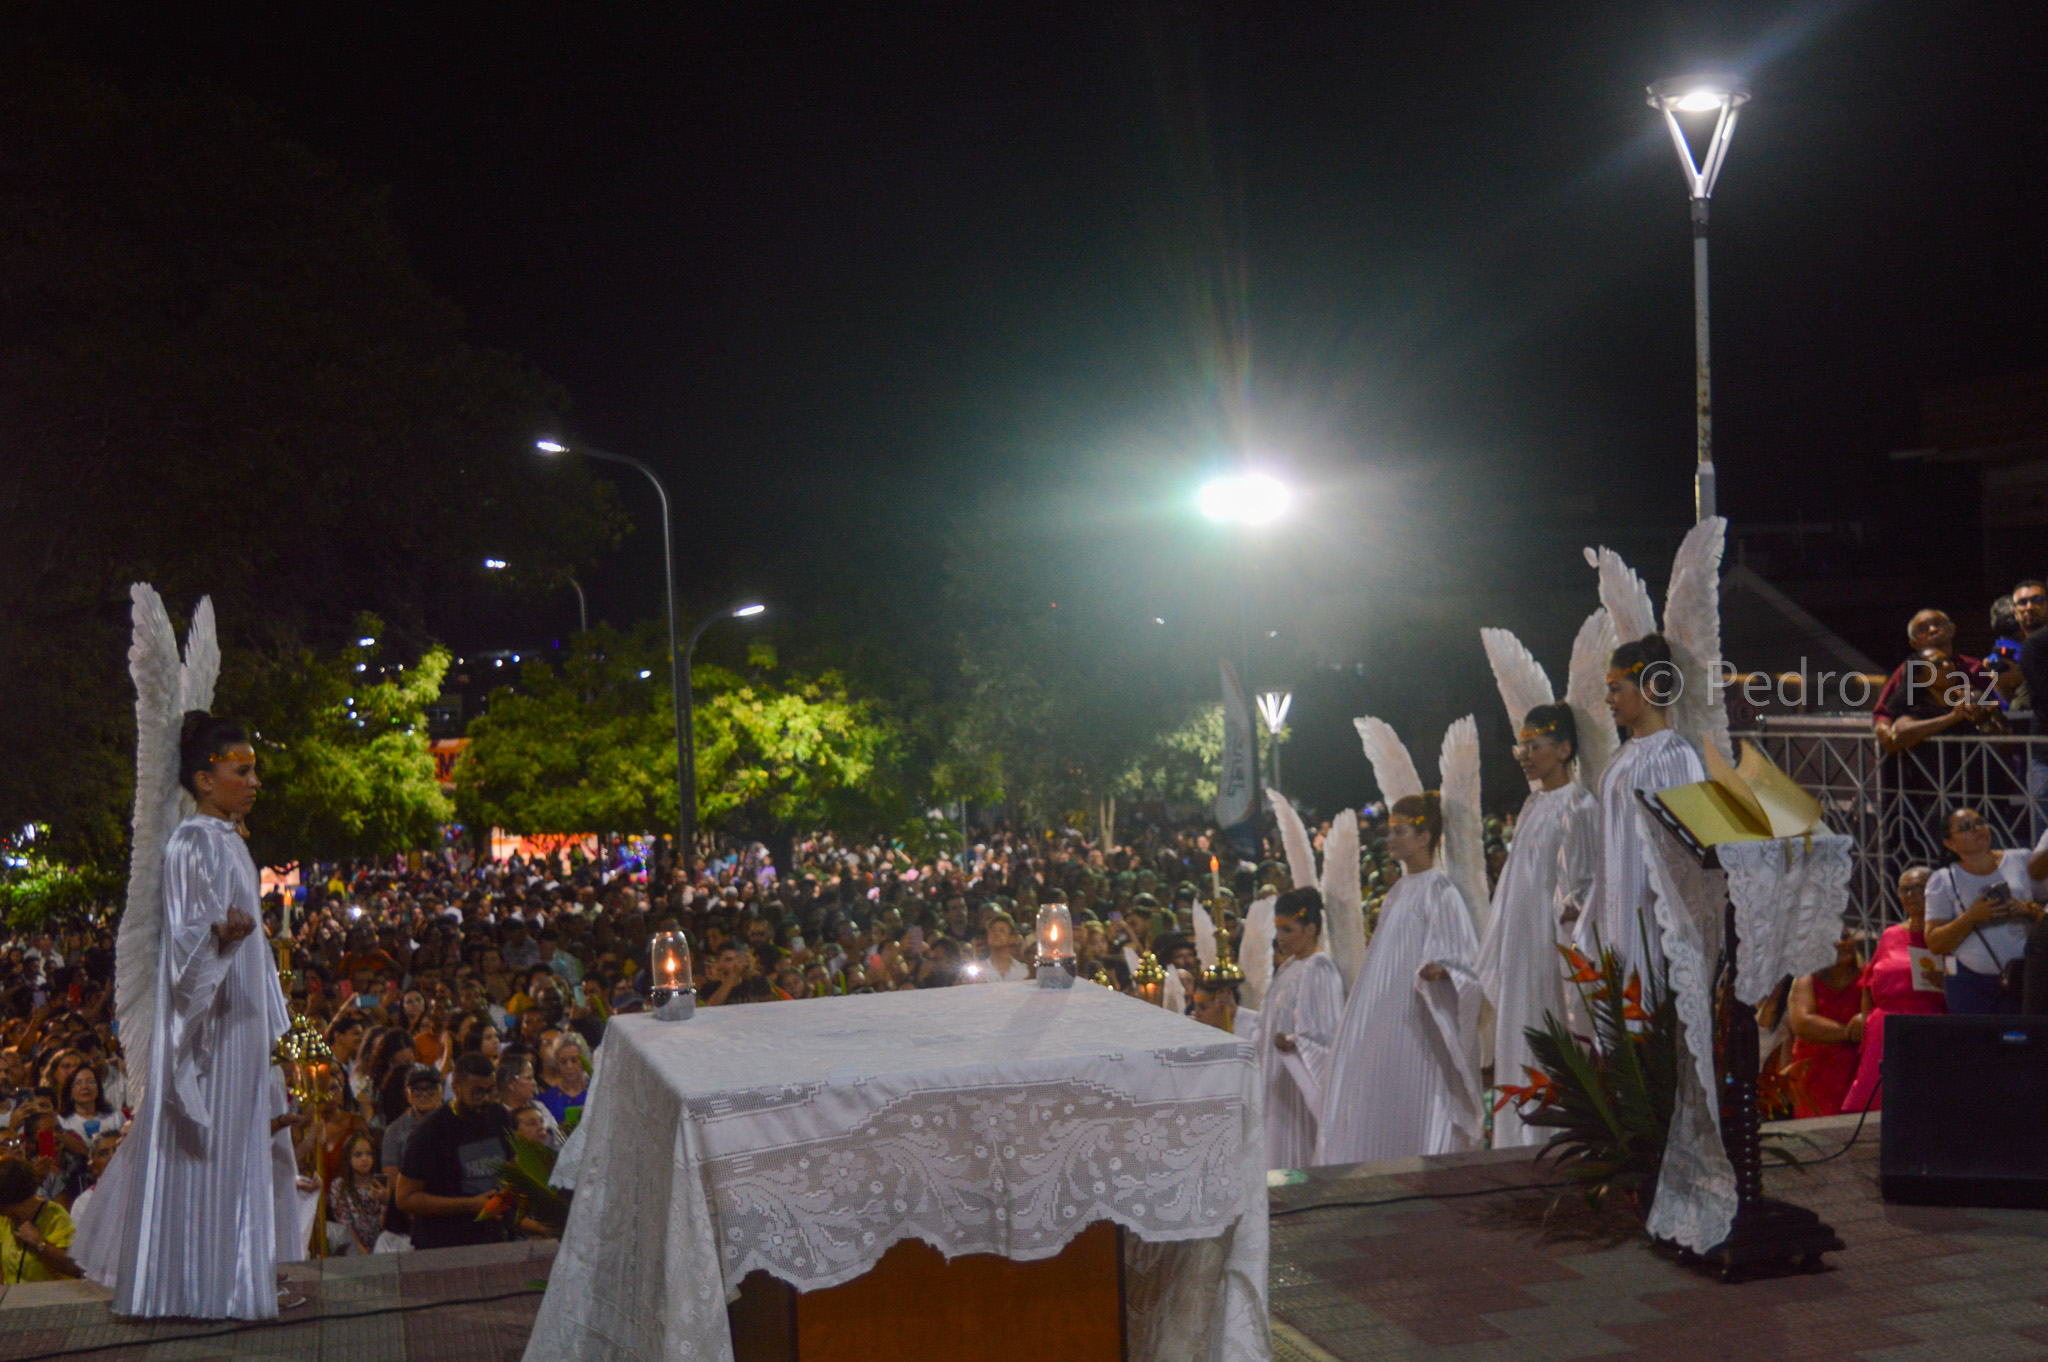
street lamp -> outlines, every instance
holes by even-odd
[[[1274,475],[1256,470],[1245,470],[1212,479],[1201,487],[1197,501],[1202,514],[1210,521],[1256,529],[1279,520],[1292,505],[1292,490]],[[1246,585],[1250,556],[1241,538],[1236,590],[1240,626],[1241,669],[1238,680],[1241,691],[1249,695],[1251,687],[1248,608]],[[1258,776],[1258,745],[1254,735],[1250,744],[1250,819],[1256,836],[1262,822],[1260,786]]]
[[[1736,125],[1740,107],[1750,99],[1745,84],[1721,75],[1697,75],[1660,81],[1648,87],[1648,104],[1663,113],[1690,190],[1693,240],[1695,310],[1697,456],[1696,481],[1696,519],[1701,522],[1716,514],[1715,479],[1711,445],[1711,382],[1708,291],[1708,205]],[[1705,157],[1696,161],[1678,116],[1710,114],[1717,115]]]
[[[677,646],[675,592],[670,501],[666,486],[652,468],[638,459],[585,446],[570,446],[550,438],[537,439],[534,446],[545,455],[577,454],[589,458],[624,464],[638,470],[655,486],[661,506],[664,556],[664,584],[668,627],[673,715],[678,756],[677,787],[679,806],[679,853],[689,865],[689,835],[694,829],[694,784],[686,784],[685,746],[688,731],[685,724],[681,662]]]
[[[767,607],[760,603],[744,603],[717,611],[704,618],[689,635],[682,659],[681,681],[682,709],[681,745],[685,785],[691,796],[683,806],[683,865],[687,881],[694,871],[695,793],[692,665],[694,650],[702,634],[717,621],[729,618],[749,618],[762,614]]]
[[[1275,688],[1260,692],[1257,699],[1258,711],[1272,738],[1272,784],[1276,790],[1281,789],[1279,736],[1284,728],[1292,699],[1291,690]]]
[[[567,576],[567,580],[577,596],[579,604],[579,632],[587,632],[587,602],[584,591],[575,575],[572,571]],[[502,571],[509,568],[509,561],[488,556],[483,562],[484,568],[489,571]]]

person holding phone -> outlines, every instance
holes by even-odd
[[[28,1161],[18,1158],[0,1159],[0,1277],[7,1285],[81,1277],[82,1273],[67,1251],[75,1234],[74,1224],[62,1205],[39,1194],[40,1180]]]
[[[1941,840],[1955,860],[1929,877],[1926,890],[1925,935],[1927,949],[1946,960],[1945,995],[1950,1014],[2016,1014],[2021,1008],[2014,963],[2024,958],[2028,932],[2042,918],[2041,889],[2030,873],[2027,850],[1994,848],[1990,823],[1974,808],[1959,808],[1942,816]]]

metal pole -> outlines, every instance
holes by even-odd
[[[1697,460],[1695,483],[1696,501],[1696,524],[1716,514],[1715,472],[1712,455],[1711,378],[1708,268],[1708,197],[1697,196],[1691,199],[1695,301]]]
[[[579,632],[587,632],[587,603],[584,592],[575,576],[571,574],[568,579],[569,583],[576,594],[579,605]]]
[[[1250,555],[1240,538],[1240,571],[1238,575],[1237,590],[1240,620],[1241,664],[1240,682],[1241,698],[1247,709],[1246,717],[1252,740],[1250,744],[1250,791],[1251,799],[1249,816],[1254,840],[1254,858],[1261,859],[1263,851],[1262,820],[1263,793],[1259,781],[1259,745],[1256,738],[1257,722],[1255,694],[1251,678],[1247,581],[1250,565]]]
[[[654,486],[661,504],[664,559],[664,576],[672,694],[672,709],[678,757],[677,772],[679,854],[687,872],[690,867],[689,837],[694,825],[694,785],[687,782],[685,703],[682,666],[677,643],[677,624],[670,501],[665,484],[652,468],[637,458],[577,445],[574,452],[593,458],[624,464],[638,469]],[[579,604],[583,593],[578,586]]]

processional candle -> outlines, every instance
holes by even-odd
[[[1041,988],[1071,988],[1074,980],[1073,928],[1068,907],[1059,903],[1049,903],[1039,908],[1036,919],[1037,963],[1037,979]]]
[[[648,997],[655,1016],[663,1020],[683,1020],[693,1015],[696,1001],[689,945],[684,932],[660,932],[652,938],[650,948],[651,984]]]
[[[1164,1007],[1164,994],[1165,972],[1153,952],[1147,951],[1143,955],[1139,966],[1132,977],[1138,995],[1143,1001]]]

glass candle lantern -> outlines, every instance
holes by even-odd
[[[1036,919],[1037,964],[1037,980],[1042,988],[1070,988],[1074,979],[1075,956],[1070,912],[1064,904],[1049,903],[1039,908]]]
[[[1154,1005],[1164,1006],[1164,994],[1165,972],[1152,952],[1146,951],[1133,977],[1133,982],[1139,999]]]
[[[652,938],[650,948],[650,984],[648,1000],[656,1015],[665,1019],[679,1019],[694,1010],[695,992],[689,944],[684,932],[660,932]]]

